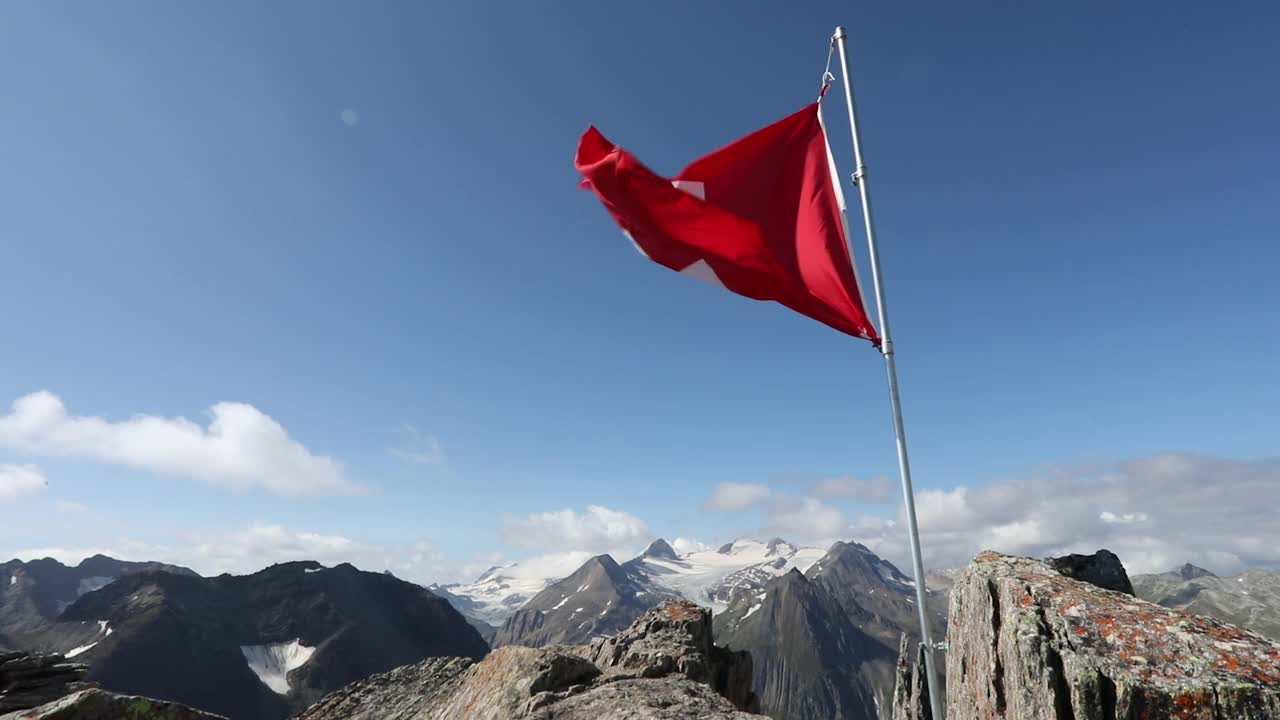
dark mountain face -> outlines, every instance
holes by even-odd
[[[876,720],[878,689],[890,687],[895,656],[882,642],[859,629],[833,595],[795,570],[768,583],[762,597],[745,597],[720,616],[717,626],[717,640],[733,650],[749,650],[753,660],[753,685],[765,714],[772,717],[801,718],[841,718],[845,720]],[[740,602],[750,602],[744,609]]]
[[[652,586],[632,564],[620,565],[608,555],[600,555],[591,559],[570,576],[547,587],[533,598],[520,610],[507,619],[497,632],[493,642],[494,647],[506,645],[522,645],[537,647],[549,644],[582,644],[596,636],[613,634],[627,627],[648,609],[673,596]]]
[[[54,648],[40,646],[46,639],[46,631],[64,610],[83,595],[103,587],[121,576],[142,571],[161,571],[180,575],[197,576],[191,569],[154,562],[127,562],[96,554],[72,568],[50,558],[25,562],[13,560],[0,565],[0,646],[23,650],[42,651]]]
[[[648,557],[672,560],[677,560],[678,556],[674,548],[663,539],[659,538],[651,543],[646,549],[642,556]]]
[[[837,717],[852,720],[875,720],[879,706],[890,707],[897,647],[904,632],[918,643],[917,621],[913,583],[892,565],[857,543],[837,543],[804,574],[794,570],[769,582],[760,593],[739,593],[726,611],[715,618],[716,641],[736,650],[749,650],[753,655],[755,688],[765,714],[775,717]],[[940,634],[945,626],[945,604],[931,602],[930,613]]]
[[[362,572],[346,564],[329,569],[311,562],[277,565],[252,575],[203,578],[152,572],[131,574],[95,592],[88,593],[65,610],[55,627],[93,631],[93,642],[77,648],[76,660],[90,664],[88,679],[110,690],[179,702],[240,720],[277,720],[302,709],[328,692],[372,674],[434,656],[482,657],[488,650],[483,639],[448,602],[423,588],[380,573]]]

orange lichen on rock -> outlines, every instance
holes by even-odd
[[[1280,645],[1261,636],[1214,619],[1172,610],[1058,574],[1044,562],[984,552],[977,557],[953,588],[947,652],[949,720],[976,720],[1162,718],[1280,720]]]

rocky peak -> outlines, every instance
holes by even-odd
[[[707,685],[741,709],[757,710],[758,703],[752,690],[752,661],[749,653],[729,651],[714,645],[711,612],[688,601],[671,600],[649,610],[624,631],[612,637],[594,639],[590,645],[589,659],[612,675],[622,673],[642,677],[656,677],[677,674]]]
[[[1174,572],[1183,580],[1191,580],[1204,577],[1217,577],[1214,573],[1209,570],[1187,563]]]
[[[674,560],[679,559],[676,551],[664,539],[660,538],[652,542],[646,549],[642,555],[645,557]]]
[[[591,720],[598,718],[686,718],[690,720],[765,720],[740,710],[755,702],[750,692],[751,662],[746,653],[732,653],[710,643],[710,612],[690,603],[673,601],[654,608],[617,636],[585,646],[557,646],[540,649],[512,646],[497,649],[477,664],[462,658],[434,658],[372,677],[331,694],[303,713],[300,720]]]
[[[1048,562],[984,552],[977,556],[954,587],[951,600],[947,661],[948,720],[1010,720],[1028,718],[1051,720],[1110,720],[1116,718],[1251,718],[1269,720],[1280,718],[1280,644],[1214,619],[1172,610],[1065,575]]]
[[[1064,576],[1092,584],[1102,588],[1135,596],[1132,584],[1123,565],[1115,554],[1103,548],[1092,555],[1073,554],[1055,558],[1050,558],[1044,561],[1056,571]]]

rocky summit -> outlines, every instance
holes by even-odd
[[[377,675],[331,694],[303,713],[301,720],[591,720],[598,718],[631,720],[762,720],[762,716],[750,714],[756,703],[750,690],[751,656],[728,651],[712,645],[710,612],[687,601],[668,601],[648,611],[619,635],[584,646],[551,646],[538,649],[518,646],[500,647],[478,663],[464,658],[437,658]]]
[[[1280,643],[1212,618],[1173,610],[1061,574],[1047,562],[983,552],[971,564],[952,590],[949,618],[947,664],[948,720],[1136,720],[1174,718],[1185,720],[1280,720]]]

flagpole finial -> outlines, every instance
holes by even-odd
[[[846,32],[845,27],[841,25],[836,27],[832,37],[833,42],[834,41],[842,39],[846,37]]]

